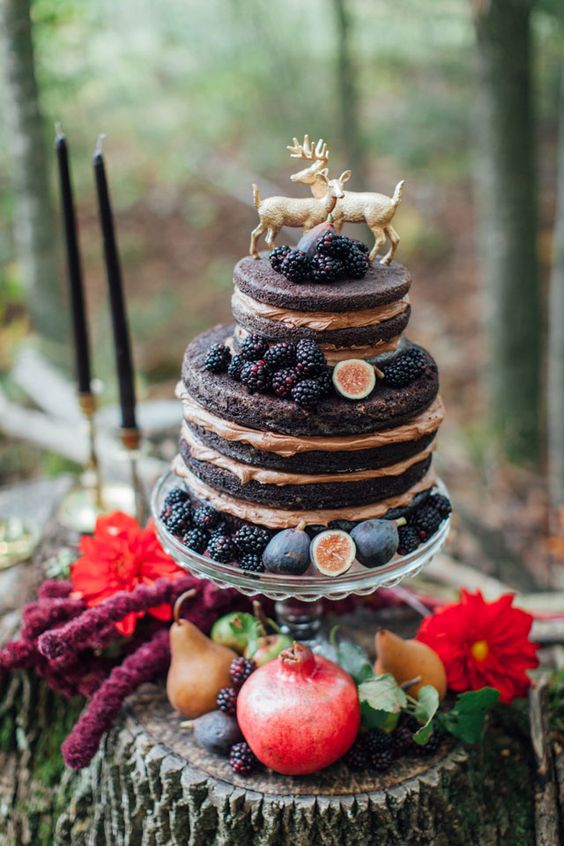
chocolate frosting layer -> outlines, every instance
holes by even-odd
[[[366,276],[361,280],[346,279],[336,283],[321,285],[313,282],[300,284],[293,283],[281,274],[273,270],[267,258],[255,259],[247,257],[238,262],[234,270],[234,281],[237,288],[257,301],[272,305],[301,311],[342,312],[354,311],[373,308],[399,300],[407,293],[411,284],[411,278],[407,270],[401,265],[394,263],[386,267],[376,262],[372,263]]]
[[[316,411],[308,412],[291,401],[268,395],[249,395],[244,386],[224,374],[212,374],[204,370],[203,364],[210,345],[223,342],[233,334],[233,326],[219,326],[200,335],[187,347],[182,368],[182,380],[189,394],[200,405],[216,416],[237,423],[246,428],[289,434],[294,436],[359,435],[404,424],[431,405],[438,393],[438,370],[432,357],[424,351],[427,364],[419,378],[406,388],[390,388],[379,382],[370,396],[364,400],[355,402],[334,396],[321,400]]]
[[[177,456],[173,463],[173,471],[188,484],[191,491],[197,498],[208,501],[219,510],[241,520],[270,527],[275,529],[293,528],[303,521],[307,525],[326,525],[337,520],[358,521],[385,516],[389,510],[408,505],[417,494],[430,488],[436,481],[434,473],[431,469],[417,482],[402,494],[353,508],[346,507],[325,509],[273,508],[242,500],[218,491],[203,482],[190,472],[181,457]]]

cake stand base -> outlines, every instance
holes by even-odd
[[[306,643],[311,646],[316,644],[319,640],[324,640],[322,633],[323,601],[319,600],[312,602],[305,602],[292,598],[275,602],[275,613],[282,630],[290,634],[295,640]]]

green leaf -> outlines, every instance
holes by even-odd
[[[362,715],[365,723],[368,727],[380,727],[387,721],[390,714],[397,716],[407,704],[407,697],[404,691],[400,688],[392,675],[388,674],[383,674],[364,681],[358,687]]]
[[[439,695],[437,689],[431,685],[425,685],[420,689],[414,715],[423,725],[413,736],[414,741],[420,745],[426,745],[433,732],[433,719],[439,707]]]
[[[458,739],[468,743],[478,743],[483,735],[486,714],[498,702],[500,694],[498,690],[489,687],[485,687],[475,691],[466,692],[458,696],[455,704],[451,710],[440,716],[441,725]]]
[[[360,646],[348,640],[344,640],[336,644],[337,662],[354,680],[359,685],[374,677],[373,669],[364,651]]]
[[[361,712],[362,722],[365,727],[369,729],[378,728],[390,732],[394,730],[399,719],[400,712],[394,713],[381,710],[374,710],[365,702],[361,702]]]

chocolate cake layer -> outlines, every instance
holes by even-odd
[[[434,440],[436,433],[432,433],[410,442],[399,443],[371,449],[349,452],[310,451],[287,457],[257,449],[248,444],[224,440],[216,434],[205,430],[201,427],[187,424],[189,430],[205,445],[235,460],[246,464],[295,473],[314,472],[318,473],[351,472],[385,467],[412,457],[426,449]]]
[[[372,263],[364,279],[356,280],[350,279],[323,285],[313,282],[297,284],[287,279],[284,275],[273,270],[267,258],[254,259],[249,256],[238,262],[234,270],[234,283],[239,290],[258,301],[276,306],[303,311],[326,312],[345,312],[373,308],[399,300],[408,293],[411,283],[411,278],[407,270],[401,265],[394,263],[385,267],[377,262]]]
[[[320,401],[315,411],[306,411],[289,400],[283,400],[274,396],[258,394],[250,395],[245,387],[225,374],[213,374],[203,369],[206,354],[211,344],[222,343],[233,334],[233,326],[219,326],[198,336],[186,349],[182,370],[182,380],[189,394],[199,404],[217,416],[254,429],[299,435],[326,435],[355,434],[377,431],[405,423],[431,405],[438,393],[438,370],[433,358],[425,351],[427,365],[419,377],[409,386],[402,388],[390,388],[379,382],[369,398],[355,403],[335,395]]]
[[[338,348],[351,348],[357,346],[375,346],[398,336],[403,332],[408,324],[411,310],[410,305],[406,303],[398,314],[389,319],[385,319],[373,325],[323,330],[306,325],[292,325],[281,320],[271,319],[252,312],[234,297],[232,305],[232,312],[236,322],[248,332],[261,334],[274,341],[281,340],[297,341],[303,338],[312,338],[322,345],[331,344]]]
[[[359,481],[348,481],[316,482],[305,484],[265,484],[252,479],[244,483],[233,472],[206,461],[200,461],[194,458],[186,441],[180,440],[180,455],[188,470],[205,484],[221,494],[226,494],[237,499],[271,507],[303,509],[341,508],[365,505],[402,494],[426,475],[431,463],[431,454],[413,464],[405,471],[396,475],[386,475]]]

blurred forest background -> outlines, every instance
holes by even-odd
[[[406,191],[396,221],[402,240],[397,257],[413,274],[411,336],[429,348],[438,361],[448,414],[436,460],[452,492],[461,527],[454,540],[460,558],[500,576],[519,571],[513,582],[525,589],[564,582],[553,562],[562,558],[564,491],[564,99],[562,92],[564,8],[559,0],[313,0],[275,5],[257,0],[120,0],[0,0],[2,43],[0,150],[0,477],[6,482],[74,468],[72,450],[54,449],[49,438],[58,410],[43,424],[32,395],[35,362],[38,388],[47,363],[72,377],[72,356],[53,149],[54,121],[60,121],[69,140],[78,207],[95,370],[103,386],[101,402],[111,408],[117,397],[110,326],[90,159],[98,133],[107,132],[105,148],[122,255],[141,400],[170,400],[185,344],[198,330],[228,317],[232,266],[245,252],[255,219],[249,183],[258,181],[264,193],[304,193],[287,180],[293,169],[285,145],[305,132],[329,141],[333,169],[352,167],[357,186],[390,194],[398,178],[406,178]],[[173,447],[173,426],[169,438],[153,439],[152,451],[164,458]]]

